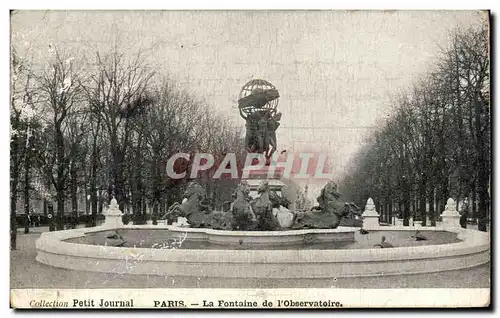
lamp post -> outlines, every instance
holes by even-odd
[[[55,231],[55,223],[54,212],[54,208],[52,200],[51,199],[48,203],[48,212],[47,216],[49,225],[49,231]]]

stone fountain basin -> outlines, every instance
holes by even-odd
[[[448,244],[407,247],[398,247],[387,249],[303,250],[292,249],[274,250],[233,250],[166,249],[100,246],[67,242],[66,240],[83,237],[87,234],[111,230],[111,227],[99,227],[43,233],[36,243],[37,255],[36,260],[47,265],[76,270],[133,274],[202,277],[261,278],[324,278],[370,276],[426,273],[460,269],[472,267],[487,263],[490,259],[490,238],[488,233],[464,229],[445,229],[438,227],[425,228],[425,231],[447,231],[456,233],[461,242]],[[171,231],[177,231],[179,235],[189,235],[190,239],[197,237],[201,240],[208,239],[218,243],[234,244],[240,240],[253,240],[257,244],[263,244],[277,238],[291,241],[308,234],[349,236],[352,231],[341,228],[333,230],[310,230],[267,232],[237,232],[202,229],[176,228],[158,225],[124,226],[124,228],[137,229],[163,229]],[[387,227],[387,230],[415,231],[414,227]]]
[[[167,229],[173,234],[172,237],[182,238],[188,234],[186,238],[192,241],[206,241],[220,245],[239,245],[240,241],[247,246],[258,245],[262,246],[271,245],[284,245],[282,246],[299,244],[303,242],[307,239],[313,239],[317,242],[330,242],[328,241],[343,242],[354,241],[356,228],[343,227],[339,227],[335,229],[318,229],[296,230],[272,231],[230,231],[206,229],[170,227]]]

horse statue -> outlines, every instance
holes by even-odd
[[[345,212],[340,224],[340,226],[359,227],[363,226],[362,225],[362,212],[361,212],[359,207],[353,202],[345,202],[344,205]]]
[[[205,227],[209,227],[210,223],[210,218],[209,216],[211,212],[206,200],[206,193],[202,186],[193,181],[188,184],[183,196],[185,198],[181,204],[177,203],[173,204],[166,213],[165,217],[169,223],[175,222],[179,216],[187,218],[188,222],[191,226],[196,228]]]
[[[333,229],[338,227],[342,218],[349,212],[344,208],[344,204],[340,203],[339,200],[340,195],[337,190],[337,186],[332,180],[325,185],[317,199],[319,206],[314,208],[307,212],[300,212],[296,214],[294,222],[293,229],[314,228],[328,228]]]
[[[231,210],[233,218],[232,229],[235,230],[241,230],[245,231],[254,229],[256,225],[256,218],[254,213],[250,204],[251,198],[249,194],[250,192],[249,187],[247,182],[242,181],[237,187],[233,195],[234,198],[235,196],[235,200],[232,204]]]
[[[279,222],[273,214],[272,208],[272,204],[269,195],[270,191],[268,181],[263,181],[259,186],[257,190],[259,197],[251,201],[250,205],[257,219],[257,230],[272,231],[280,228]]]

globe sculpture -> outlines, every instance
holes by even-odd
[[[280,124],[281,114],[277,110],[279,98],[279,93],[275,86],[267,81],[259,79],[255,79],[246,83],[242,88],[239,95],[238,106],[241,117],[246,120],[246,129],[245,146],[247,151],[251,153],[262,153],[269,159],[277,148],[276,131]]]

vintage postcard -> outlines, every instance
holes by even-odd
[[[491,166],[490,11],[355,11],[337,10],[169,11],[155,10],[79,11],[15,10],[11,11],[10,92],[10,305],[17,309],[183,309],[247,309],[453,307],[489,307],[491,282]]]

